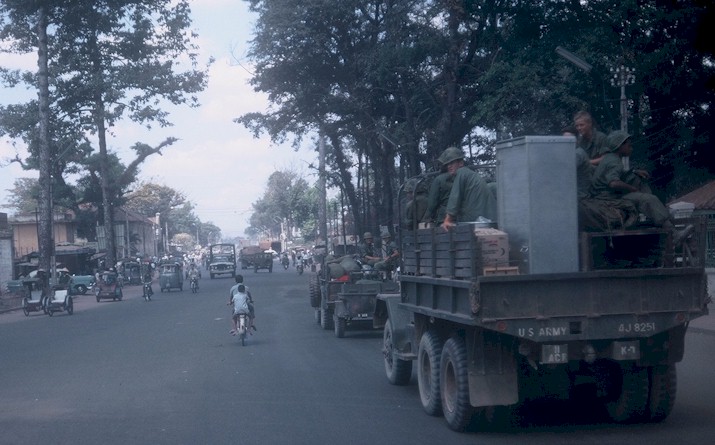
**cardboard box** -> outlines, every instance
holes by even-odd
[[[477,238],[477,242],[481,250],[482,267],[497,267],[508,266],[509,262],[509,249],[508,234],[497,229],[490,228],[474,227],[474,234]]]

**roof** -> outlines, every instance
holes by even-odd
[[[672,201],[673,202],[688,202],[694,204],[696,210],[715,210],[715,181],[712,181],[695,190]]]

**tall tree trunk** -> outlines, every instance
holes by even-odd
[[[38,208],[39,206],[39,227],[38,231],[39,255],[39,269],[43,269],[49,273],[42,278],[41,286],[45,295],[49,293],[49,280],[51,269],[51,258],[54,253],[54,249],[52,232],[53,228],[52,201],[52,157],[50,145],[49,122],[49,106],[48,41],[47,32],[48,22],[46,6],[39,6],[37,30],[38,42],[38,91],[39,113],[39,182],[40,190]]]
[[[105,259],[105,264],[109,267],[113,267],[116,262],[116,253],[115,238],[113,205],[114,197],[109,182],[109,166],[106,137],[105,110],[105,106],[102,96],[102,86],[104,82],[102,70],[101,56],[97,47],[96,36],[92,36],[92,40],[90,43],[92,50],[92,60],[93,66],[95,95],[94,100],[94,120],[98,138],[100,158],[99,159],[100,183],[102,194],[103,219],[106,247],[107,251]]]

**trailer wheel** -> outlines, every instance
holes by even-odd
[[[320,305],[320,287],[319,278],[317,274],[312,274],[309,280],[309,291],[310,301],[311,307],[318,308]]]
[[[606,407],[609,415],[615,422],[624,423],[636,422],[642,419],[648,406],[648,392],[649,388],[648,369],[634,365],[632,366],[620,366],[620,376],[615,375],[614,394],[616,396],[606,403]]]
[[[417,366],[417,373],[420,398],[423,408],[428,415],[434,416],[438,416],[442,414],[440,390],[440,362],[442,350],[442,343],[435,331],[425,331],[421,338],[418,351]]]
[[[466,348],[464,341],[461,337],[454,336],[447,340],[442,351],[440,367],[440,387],[442,411],[450,429],[460,432],[464,431],[470,422],[475,410],[470,404],[469,395],[468,366]]]
[[[404,360],[397,358],[396,350],[393,341],[393,335],[390,320],[386,321],[383,333],[383,349],[384,363],[386,375],[390,383],[394,385],[404,386],[408,384],[411,378],[412,372],[412,360]]]
[[[347,321],[345,318],[339,317],[334,317],[334,332],[336,337],[339,338],[344,338],[346,329],[347,327]]]
[[[325,330],[329,330],[333,328],[333,316],[332,311],[328,308],[330,307],[326,307],[321,309],[320,313],[321,317],[320,321],[321,327]]]
[[[651,422],[659,422],[668,417],[673,408],[676,396],[677,380],[676,368],[674,364],[655,366],[649,368],[650,376],[649,413]]]

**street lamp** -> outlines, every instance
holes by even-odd
[[[616,87],[620,87],[620,116],[621,120],[620,129],[625,132],[628,132],[627,98],[625,92],[625,87],[634,83],[635,81],[634,69],[621,64],[619,67],[612,67],[611,72],[612,76],[611,81],[612,86]]]

